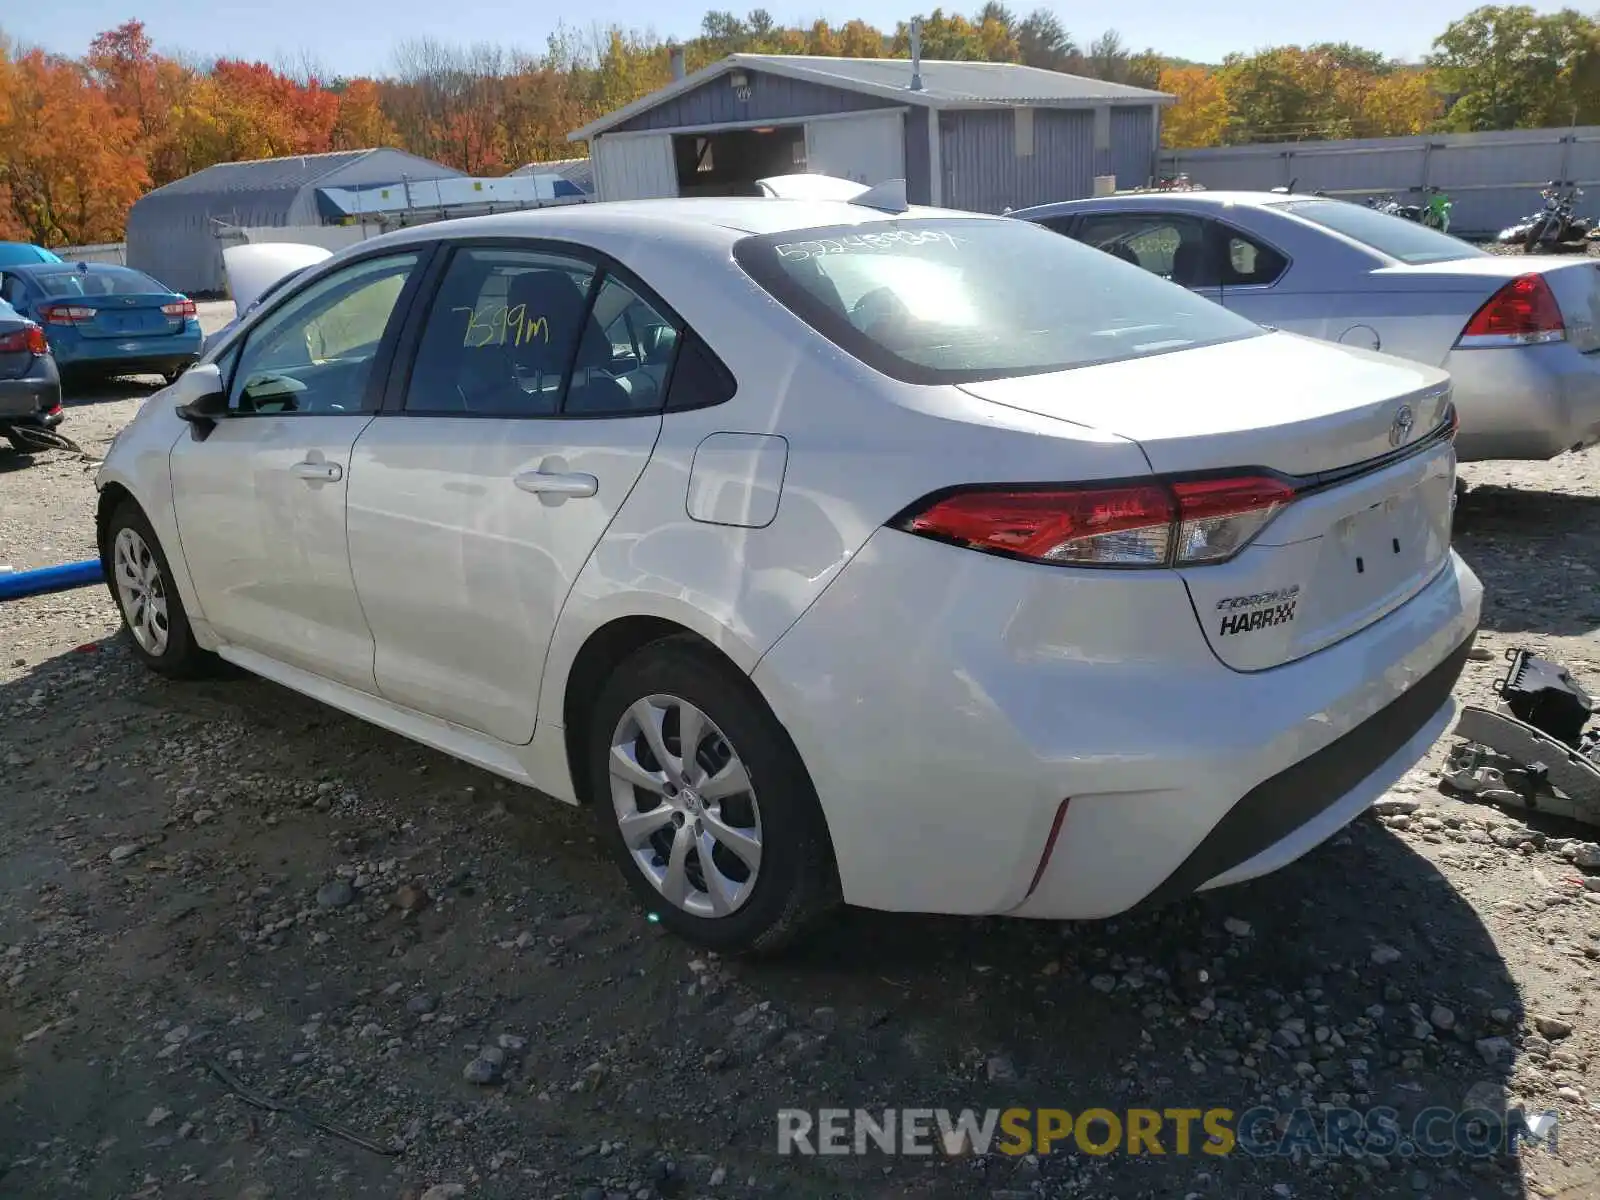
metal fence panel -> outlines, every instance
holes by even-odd
[[[118,265],[126,265],[126,242],[119,242],[63,247],[56,248],[54,252],[62,259],[69,262],[79,262],[104,263]]]
[[[1600,187],[1600,127],[1522,130],[1469,134],[1437,134],[1400,138],[1263,144],[1163,152],[1163,174],[1183,173],[1209,189],[1265,190],[1294,183],[1298,192],[1323,191],[1329,195],[1357,201],[1386,196],[1417,203],[1427,185],[1441,187],[1453,200],[1453,231],[1469,236],[1489,236],[1540,206],[1539,190],[1551,180],[1569,180],[1584,188]]]

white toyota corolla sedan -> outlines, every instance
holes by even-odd
[[[274,294],[174,385],[150,399],[116,441],[98,478],[100,552],[138,655],[158,672],[190,675],[219,658],[513,780],[594,809],[625,875],[648,908],[679,933],[725,951],[775,948],[839,901],[887,910],[1093,918],[1264,874],[1295,859],[1348,823],[1441,735],[1479,617],[1480,584],[1450,549],[1454,419],[1447,376],[1436,369],[1262,328],[1141,269],[1022,221],[857,202],[756,199],[617,203],[432,224],[367,241],[313,267]]]

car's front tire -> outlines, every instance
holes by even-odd
[[[614,670],[593,707],[589,731],[589,775],[596,820],[629,885],[649,913],[680,936],[723,953],[767,953],[789,944],[838,904],[837,878],[823,814],[799,754],[752,684],[691,638],[669,638],[643,647]]]
[[[124,500],[115,510],[104,528],[104,541],[107,582],[137,657],[153,671],[172,677],[191,678],[213,673],[220,661],[195,643],[181,598],[175,586],[170,565],[146,516],[133,500]]]

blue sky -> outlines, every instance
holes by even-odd
[[[391,0],[378,6],[330,0],[47,0],[4,6],[0,27],[14,40],[73,55],[81,54],[95,33],[133,17],[143,20],[159,49],[280,62],[309,55],[335,75],[383,72],[395,41],[424,34],[455,42],[487,41],[539,50],[562,8],[509,0]],[[1349,40],[1409,60],[1426,53],[1435,34],[1474,6],[1472,0],[1350,0],[1337,4],[1309,4],[1288,0],[1230,0],[1222,5],[1194,0],[1083,0],[1072,5],[1052,5],[1068,30],[1080,43],[1114,26],[1130,44],[1202,61],[1215,61],[1228,51],[1275,44]],[[693,35],[707,4],[686,0],[590,0],[567,11],[568,24],[611,23],[654,31],[663,37]],[[911,1],[872,0],[807,8],[787,8],[782,0],[768,0],[767,7],[780,22],[840,21],[859,16],[886,29],[918,10]],[[1012,7],[1026,12],[1030,0],[1020,0]],[[1543,12],[1560,5],[1537,4]]]

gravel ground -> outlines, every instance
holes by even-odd
[[[179,686],[148,675],[130,659],[105,591],[92,589],[0,605],[0,1196],[546,1198],[824,1196],[1475,1197],[1600,1195],[1600,855],[1592,830],[1459,802],[1438,790],[1443,744],[1368,817],[1284,873],[1138,918],[1070,925],[849,914],[800,954],[763,965],[721,961],[666,936],[633,908],[582,815],[250,677]],[[1510,1103],[1559,1114],[1558,1146],[1513,1158],[1190,1155],[1091,1155],[784,1158],[774,1152],[779,1107],[1249,1108],[1259,1105],[1421,1108]],[[1550,463],[1468,467],[1458,544],[1491,590],[1481,646],[1457,693],[1484,703],[1507,646],[1530,645],[1570,665],[1600,693],[1600,451]],[[65,454],[0,457],[0,562],[24,568],[93,554],[92,466]],[[152,389],[124,382],[76,400],[63,431],[97,454]],[[372,1146],[318,1129],[303,1117],[334,1123]]]

